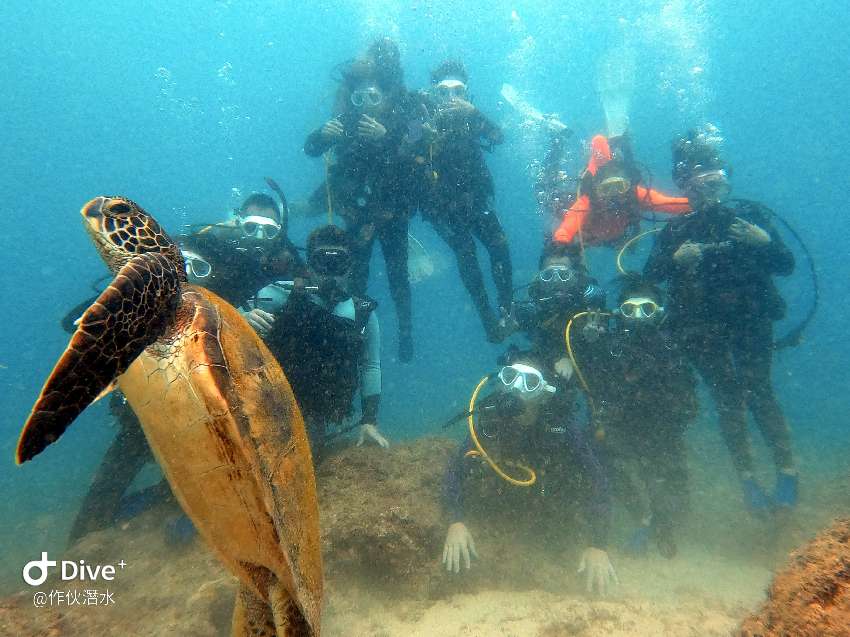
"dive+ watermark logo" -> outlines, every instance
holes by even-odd
[[[83,560],[76,561],[62,560],[61,565],[55,560],[50,560],[47,552],[41,552],[41,560],[32,560],[23,567],[22,574],[24,581],[31,586],[40,586],[48,579],[50,569],[60,566],[60,577],[63,582],[73,581],[90,582],[95,582],[99,580],[114,581],[116,576],[116,567],[122,571],[127,564],[123,559],[116,564],[88,564]]]
[[[41,559],[29,561],[22,569],[22,577],[29,586],[38,587],[46,582],[52,569],[58,569],[61,582],[87,583],[83,590],[73,589],[54,589],[47,591],[36,590],[33,595],[33,605],[38,608],[44,607],[86,605],[108,606],[115,603],[113,592],[108,589],[89,588],[96,582],[114,582],[118,571],[123,569],[128,565],[123,559],[115,564],[90,564],[83,560],[50,560],[47,552],[41,552]]]

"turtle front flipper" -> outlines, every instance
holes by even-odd
[[[132,258],[120,269],[115,278],[83,315],[69,344],[47,380],[20,435],[16,453],[16,462],[20,464],[32,458],[58,439],[82,411],[112,385],[116,378],[123,373],[143,350],[158,339],[172,322],[179,301],[180,279],[176,264],[166,256],[158,253],[145,253]]]

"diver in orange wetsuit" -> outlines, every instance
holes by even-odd
[[[682,197],[672,197],[640,185],[640,174],[633,161],[625,137],[618,137],[609,139],[601,135],[593,136],[591,144],[591,157],[581,179],[577,199],[565,213],[562,222],[553,235],[554,242],[562,244],[605,245],[614,245],[636,230],[640,220],[640,210],[647,210],[675,215],[682,215],[690,212],[689,199]]]

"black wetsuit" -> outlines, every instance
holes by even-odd
[[[427,147],[420,149],[423,166],[428,166],[423,181],[426,186],[422,204],[425,217],[455,254],[461,279],[472,299],[486,332],[492,335],[499,320],[489,302],[481,269],[478,262],[474,238],[478,239],[489,253],[492,275],[496,287],[498,306],[509,310],[512,296],[512,264],[507,239],[493,206],[494,190],[492,177],[485,161],[483,151],[503,142],[502,130],[477,110],[469,114],[443,114],[432,104],[430,110],[436,113],[433,124],[437,130],[436,137]]]
[[[353,318],[333,314],[333,306],[329,309],[318,304],[312,295],[296,289],[291,292],[281,310],[276,312],[272,330],[264,339],[285,373],[307,424],[314,456],[320,456],[331,426],[339,424],[353,413],[353,399],[357,390],[361,389],[362,423],[376,424],[380,393],[380,368],[376,385],[374,381],[364,388],[363,374],[369,347],[375,348],[378,337],[376,319],[372,316],[376,303],[368,299],[353,298]]]
[[[500,456],[511,458],[535,470],[538,479],[531,488],[540,495],[575,499],[576,487],[580,489],[578,499],[584,503],[586,521],[589,527],[590,545],[604,550],[607,546],[611,515],[610,496],[607,476],[591,445],[586,427],[581,421],[586,419],[585,410],[571,403],[571,397],[564,395],[554,398],[543,409],[530,430],[519,429],[509,416],[502,415],[479,420],[479,437],[486,430],[486,444],[491,452],[497,447]],[[451,458],[443,482],[443,507],[450,523],[464,521],[464,482],[471,471],[482,460],[467,457],[466,453],[475,447],[468,438]],[[486,466],[483,471],[492,473],[492,480],[502,480]],[[559,388],[558,392],[567,392],[565,388]]]
[[[790,431],[773,391],[770,375],[773,352],[773,323],[784,315],[785,305],[771,277],[790,275],[794,267],[794,258],[770,222],[770,212],[756,202],[740,202],[736,207],[720,206],[698,211],[692,216],[670,223],[659,236],[645,268],[647,278],[669,282],[669,324],[691,362],[696,366],[713,395],[717,408],[722,432],[736,469],[743,475],[753,471],[753,457],[747,427],[747,409],[751,412],[771,451],[778,469],[791,469],[793,465]],[[771,241],[765,245],[753,246],[736,243],[728,233],[735,216],[756,225],[770,234]],[[704,250],[702,258],[693,266],[676,263],[672,255],[687,240],[714,245]]]
[[[341,140],[327,140],[319,128],[309,135],[304,146],[305,153],[316,158],[333,147],[336,161],[328,166],[327,183],[316,190],[311,199],[325,207],[328,187],[333,212],[343,217],[353,242],[351,284],[352,293],[366,296],[372,250],[376,238],[380,243],[387,271],[387,279],[398,317],[400,342],[406,341],[411,348],[412,321],[411,296],[408,268],[408,232],[410,212],[414,205],[415,193],[413,159],[404,142],[408,127],[408,101],[405,95],[388,113],[375,118],[388,130],[380,140],[363,139],[356,134],[358,115],[350,112],[340,116],[345,132]]]
[[[601,458],[607,464],[617,492],[634,518],[640,522],[651,515],[656,529],[669,534],[664,539],[672,550],[672,526],[688,509],[688,476],[685,431],[697,414],[696,381],[678,344],[666,330],[650,326],[635,330],[617,322],[594,342],[585,342],[578,325],[573,335],[573,348],[577,364],[584,375],[596,407],[596,425],[604,434],[595,441]]]
[[[532,300],[524,303],[515,303],[515,318],[531,342],[533,350],[550,368],[554,368],[556,362],[567,356],[565,333],[567,325],[571,318],[581,312],[588,310],[599,310],[605,306],[605,293],[595,279],[581,272],[576,272],[574,281],[569,285],[560,284],[556,281],[547,283],[537,280],[529,286],[528,293]],[[570,329],[574,333],[582,328],[583,322]]]

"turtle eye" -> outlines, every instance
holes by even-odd
[[[129,214],[132,209],[127,203],[120,201],[115,202],[111,202],[109,206],[109,212],[113,214],[124,215]]]

